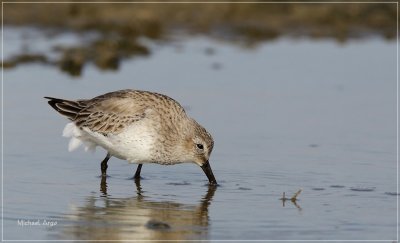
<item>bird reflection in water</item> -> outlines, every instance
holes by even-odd
[[[57,239],[74,240],[173,240],[208,240],[208,236],[209,220],[208,209],[216,190],[216,186],[209,185],[206,193],[197,205],[184,204],[176,202],[166,201],[153,201],[144,195],[139,180],[135,181],[137,193],[134,197],[128,198],[112,198],[108,196],[106,177],[102,177],[100,187],[101,197],[92,196],[88,197],[86,205],[74,208],[72,213],[62,219],[64,223],[64,227],[58,227],[59,232],[53,232],[52,237]]]

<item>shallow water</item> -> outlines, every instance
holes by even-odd
[[[4,71],[4,240],[49,240],[107,239],[112,240],[135,239],[184,239],[323,240],[396,240],[396,201],[398,197],[396,179],[396,44],[378,39],[351,42],[341,45],[329,40],[281,39],[248,49],[201,37],[187,37],[168,44],[154,44],[151,57],[123,62],[119,72],[101,72],[88,64],[81,78],[72,78],[51,67],[33,64]],[[215,146],[210,163],[220,186],[216,188],[208,187],[206,178],[200,168],[191,164],[170,166],[144,165],[140,185],[131,180],[136,166],[114,158],[110,159],[107,182],[100,179],[100,162],[106,154],[100,147],[95,154],[86,153],[81,149],[72,153],[67,152],[68,141],[60,135],[67,120],[55,113],[42,97],[89,98],[106,92],[125,88],[132,88],[155,91],[169,95],[186,107],[189,114],[206,127],[214,136]],[[4,49],[18,49],[18,42],[8,36],[6,31]],[[302,192],[295,203],[280,200],[284,191],[289,198],[301,188]],[[19,226],[18,220],[40,221],[41,226]],[[44,220],[54,225],[43,225]]]

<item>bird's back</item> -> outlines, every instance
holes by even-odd
[[[108,93],[89,99],[83,99],[74,101],[48,97],[44,97],[50,100],[47,102],[57,111],[75,123],[80,128],[86,127],[95,132],[104,133],[118,133],[134,122],[142,119],[150,115],[156,115],[167,121],[175,122],[180,119],[187,116],[184,109],[178,102],[171,98],[161,94],[145,91],[127,89]]]

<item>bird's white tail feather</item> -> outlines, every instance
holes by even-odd
[[[63,131],[63,136],[69,138],[70,138],[69,146],[68,149],[70,152],[76,149],[81,145],[84,144],[85,146],[85,151],[91,151],[91,152],[95,151],[96,144],[88,140],[84,139],[84,135],[82,131],[72,122],[66,125]]]
[[[78,148],[82,143],[82,141],[77,138],[73,137],[70,140],[68,149],[69,151],[70,152]]]
[[[63,136],[66,137],[73,137],[81,134],[77,134],[81,132],[79,130],[73,122],[69,123],[65,126],[65,127],[63,131]]]

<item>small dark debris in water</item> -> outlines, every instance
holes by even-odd
[[[297,203],[298,200],[297,199],[298,195],[301,193],[302,189],[300,189],[290,198],[286,198],[285,196],[285,192],[283,192],[283,194],[282,198],[279,199],[282,201],[283,207],[285,207],[285,202],[288,200],[290,200],[296,207],[300,212],[302,210],[300,206]]]
[[[293,202],[297,201],[298,194],[299,195],[302,191],[302,189],[300,189],[290,198],[286,198],[285,196],[285,192],[283,192],[283,194],[282,198],[279,199],[283,201],[289,200]]]
[[[213,64],[212,62],[211,68],[214,70],[220,70],[222,68],[222,64],[218,62],[214,62]]]
[[[192,185],[188,182],[184,181],[185,182],[179,182],[167,183],[167,185],[179,186],[182,185]]]
[[[148,229],[155,230],[167,230],[171,228],[172,227],[168,224],[160,221],[155,220],[151,220],[147,222],[146,226]]]
[[[346,186],[340,185],[332,185],[329,187],[334,188],[343,188]]]
[[[399,196],[400,194],[400,193],[392,192],[385,192],[386,195],[395,196]]]
[[[309,147],[315,148],[320,146],[317,144],[309,144]]]
[[[321,191],[325,190],[325,188],[321,188],[317,187],[318,188],[313,188],[311,189],[317,191]]]
[[[354,187],[349,189],[352,191],[363,192],[370,192],[375,190],[375,189],[374,187],[370,188],[364,188],[360,187],[354,188]]]
[[[238,190],[253,190],[251,188],[241,187],[239,187]]]

